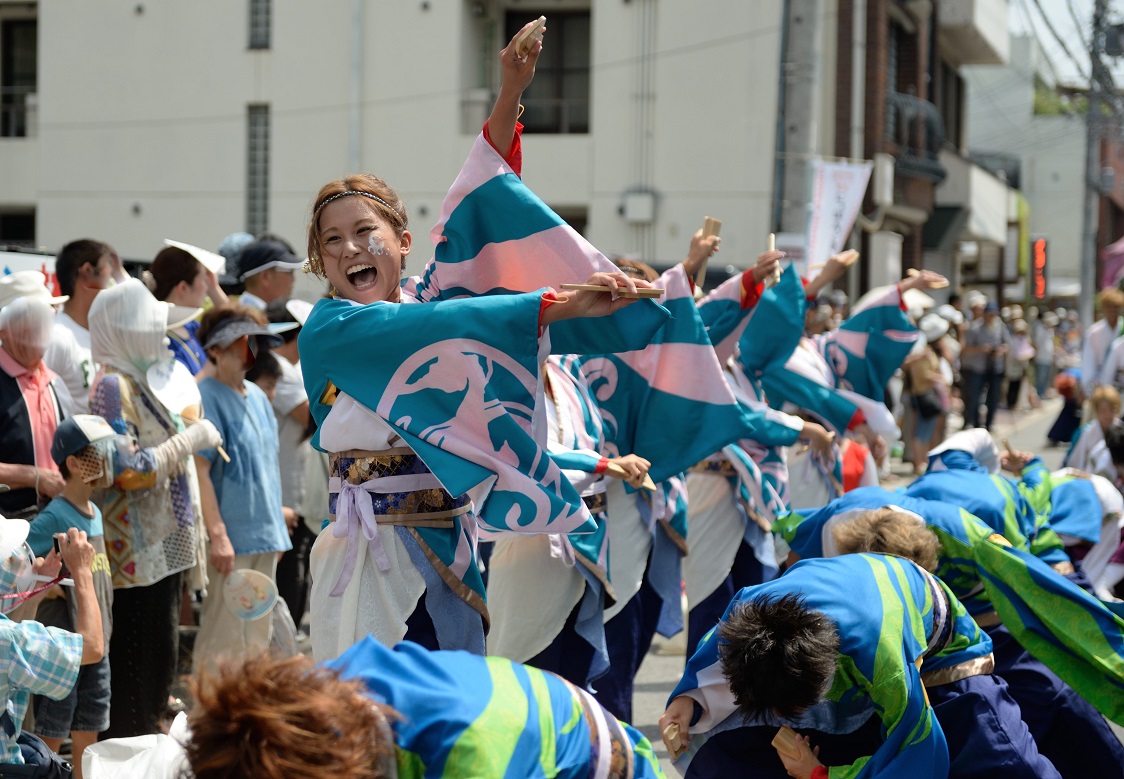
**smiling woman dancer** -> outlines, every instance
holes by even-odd
[[[333,284],[336,299],[319,301],[299,336],[306,387],[318,429],[314,444],[331,455],[331,529],[321,533],[312,551],[311,634],[315,659],[331,659],[369,633],[388,646],[406,638],[433,649],[465,649],[483,654],[488,615],[475,549],[478,519],[493,528],[523,532],[590,532],[595,525],[577,494],[531,437],[543,326],[568,318],[609,315],[632,301],[600,292],[507,294],[420,304],[399,282],[412,243],[404,204],[394,190],[373,175],[355,175],[324,185],[314,201],[308,236],[311,271]],[[491,166],[506,164],[518,175],[522,160],[516,119],[520,95],[533,78],[540,40],[521,58],[514,39],[500,54],[503,82],[493,111],[483,130]],[[597,272],[588,282],[623,290],[644,286],[617,273]],[[530,195],[514,175],[502,183]],[[480,160],[471,156],[460,182]],[[582,251],[576,244],[561,251]]]

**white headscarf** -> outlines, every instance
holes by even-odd
[[[130,279],[102,291],[95,298],[88,314],[92,356],[95,362],[103,366],[112,366],[147,386],[146,372],[154,365],[174,359],[166,334],[168,305],[156,299],[140,280]]]
[[[0,328],[7,343],[7,351],[22,362],[27,357],[37,355],[40,361],[49,344],[54,322],[55,312],[45,297],[27,296],[18,299],[4,307],[0,312]]]

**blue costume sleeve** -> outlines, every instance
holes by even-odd
[[[334,398],[332,390],[345,392],[386,421],[412,448],[451,494],[460,495],[488,480],[490,487],[475,505],[478,519],[495,529],[528,532],[591,532],[596,526],[577,493],[530,434],[539,367],[538,328],[541,293],[471,298],[425,304],[378,303],[362,306],[339,300],[319,301],[301,331],[302,366],[313,418],[322,427]],[[319,447],[319,432],[312,442]]]
[[[803,333],[806,302],[802,285],[794,267],[790,265],[782,274],[780,282],[763,293],[751,319],[738,340],[738,360],[747,376],[752,379],[769,369],[782,367],[799,343]],[[712,325],[708,324],[713,342],[718,343],[721,332],[715,333]]]
[[[871,304],[852,314],[835,332],[831,333],[823,349],[836,374],[838,385],[876,401],[883,402],[885,387],[893,373],[899,368],[919,336],[919,332],[901,309],[901,296],[896,287],[891,287]]]
[[[651,461],[650,476],[656,483],[672,477],[725,446],[752,433],[753,428],[743,406],[733,397],[700,317],[681,266],[677,266],[662,276],[667,291],[663,303],[672,316],[645,349],[583,358],[578,367],[596,397],[606,422],[606,437],[621,454],[634,453]]]

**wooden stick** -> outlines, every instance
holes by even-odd
[[[781,726],[771,743],[779,754],[794,761],[799,759],[801,755],[799,746],[800,736],[793,730],[787,726]]]
[[[546,20],[546,16],[540,16],[535,21],[533,25],[520,33],[515,40],[516,50],[517,57],[526,57],[530,52],[536,41],[542,40]]]
[[[191,406],[181,411],[181,418],[188,424],[193,424],[199,421],[202,417],[202,409],[198,406]],[[230,463],[231,459],[225,450],[221,445],[216,445],[216,451],[225,463]]]
[[[623,467],[618,464],[613,462],[609,462],[606,468],[607,472],[621,479],[626,479],[627,474]],[[651,491],[655,491],[656,485],[648,474],[645,474],[644,479],[642,484],[642,488]]]
[[[623,286],[617,290],[619,296],[625,298],[660,298],[666,291],[661,288],[637,288],[636,293],[631,295]],[[560,284],[560,288],[564,291],[590,291],[611,292],[610,288],[606,285],[580,284],[567,284]]]
[[[666,727],[661,734],[664,741],[665,745],[673,760],[678,757],[681,753],[687,749],[686,745],[682,740],[679,727],[674,721]]]
[[[931,289],[939,289],[949,287],[949,281],[943,277],[941,279],[932,281],[927,287]],[[919,276],[921,272],[915,268],[911,268],[907,270],[907,276],[911,278]]]
[[[770,276],[764,280],[764,288],[767,289],[779,283],[781,279],[781,270],[778,264],[776,271]],[[768,240],[768,252],[775,252],[776,250],[775,234],[770,232]]]
[[[718,236],[721,228],[722,221],[709,216],[705,216],[702,231],[702,236],[704,239],[712,236]],[[708,260],[704,260],[699,269],[696,275],[695,282],[695,287],[698,291],[702,289],[705,281],[708,264]]]

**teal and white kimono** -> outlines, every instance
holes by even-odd
[[[498,538],[489,561],[488,599],[497,617],[487,640],[488,654],[528,663],[556,640],[573,610],[577,609],[575,632],[595,650],[587,679],[570,679],[583,686],[609,668],[603,622],[604,605],[617,599],[609,580],[608,504],[606,490],[613,479],[605,474],[606,443],[600,410],[580,374],[565,367],[573,362],[573,357],[551,356],[544,365],[548,391],[544,398],[547,421],[548,452],[568,480],[577,489],[597,524],[593,533],[536,535],[506,534]]]
[[[667,319],[667,311],[645,300],[592,324],[580,319],[557,323],[544,338],[539,325],[545,285],[584,281],[592,272],[615,267],[527,189],[501,156],[480,135],[444,203],[440,220],[432,235],[437,249],[423,276],[404,283],[401,302],[359,305],[341,299],[318,302],[299,336],[305,384],[317,430],[312,444],[332,456],[332,528],[319,536],[312,552],[313,587],[311,602],[313,651],[317,660],[333,657],[369,633],[388,645],[401,640],[423,594],[438,646],[483,652],[489,617],[476,556],[477,528],[482,524],[497,532],[532,533],[594,532],[596,525],[584,503],[545,450],[538,369],[552,344],[563,351],[587,351],[592,344],[622,349],[642,348]],[[507,278],[509,288],[493,283]]]

